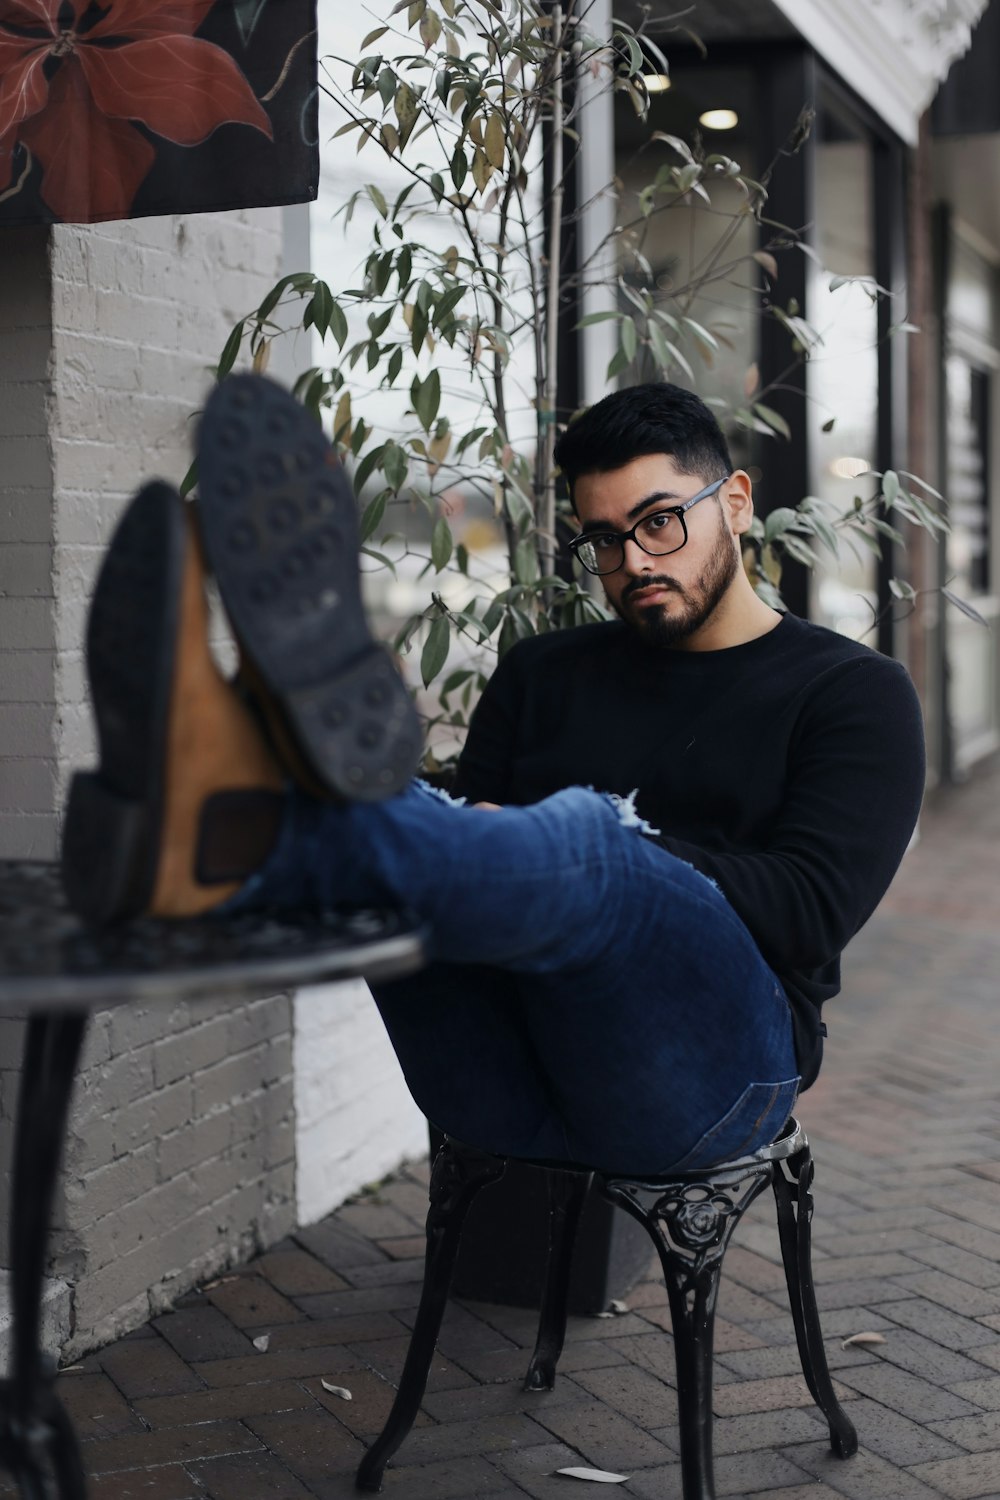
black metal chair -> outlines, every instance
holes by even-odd
[[[835,1397],[824,1349],[811,1268],[812,1158],[804,1130],[791,1118],[773,1143],[755,1153],[701,1171],[652,1178],[600,1173],[578,1164],[531,1163],[549,1173],[550,1245],[537,1340],[525,1381],[526,1391],[552,1390],[565,1335],[570,1263],[575,1232],[592,1177],[596,1177],[601,1192],[643,1224],[657,1247],[666,1283],[674,1332],[684,1500],[715,1500],[712,1433],[712,1374],[714,1317],[724,1254],[735,1227],[748,1207],[770,1182],[775,1195],[780,1243],[799,1353],[808,1389],[829,1423],[831,1449],[842,1459],[857,1452],[857,1432]],[[387,1463],[405,1439],[418,1412],[444,1311],[464,1218],[477,1191],[502,1177],[507,1161],[447,1139],[434,1159],[430,1183],[425,1276],[420,1304],[397,1396],[383,1431],[365,1455],[355,1479],[359,1490],[379,1491]]]

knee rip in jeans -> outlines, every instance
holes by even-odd
[[[414,782],[420,790],[446,803],[456,807],[466,806],[467,798],[463,796],[457,797],[450,794],[446,789],[432,785],[421,777],[417,777]]]
[[[608,793],[604,794],[616,811],[623,827],[634,828],[643,834],[654,837],[660,834],[660,830],[654,827],[637,813],[635,804],[638,793],[638,787],[626,796],[615,793]]]
[[[711,1167],[761,1148],[775,1138],[793,1109],[797,1096],[800,1076],[775,1083],[750,1083],[716,1124],[706,1131],[688,1153],[669,1168],[670,1172],[686,1172]]]

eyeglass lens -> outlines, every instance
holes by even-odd
[[[639,546],[650,555],[665,555],[681,548],[686,538],[682,518],[669,512],[657,512],[645,518],[636,525],[634,536]],[[619,535],[610,532],[590,534],[575,550],[583,566],[592,573],[601,574],[616,571],[624,562],[624,543]]]

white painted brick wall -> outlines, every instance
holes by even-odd
[[[264,211],[5,234],[4,275],[0,280],[0,699],[0,856],[56,854],[59,810],[70,773],[95,757],[81,648],[87,604],[101,552],[129,495],[147,477],[180,480],[189,465],[193,415],[210,384],[210,372],[232,323],[261,297],[281,270],[281,211]],[[295,1220],[291,1000],[279,997],[241,1006],[126,1007],[92,1017],[74,1099],[50,1268],[74,1281],[74,1351],[84,1350],[141,1320],[179,1291],[285,1233]],[[8,1162],[22,1028],[12,1017],[0,1020],[0,1165]],[[0,1217],[6,1220],[6,1174],[0,1175]]]
[[[55,1240],[54,1270],[75,1280],[73,1353],[94,1346],[146,1317],[195,1282],[283,1235],[295,1219],[291,1012],[288,996],[235,1007],[229,1004],[118,1009],[93,1018],[77,1089],[66,1156],[64,1226]],[[53,231],[52,274],[54,556],[56,660],[56,759],[60,796],[72,770],[94,759],[94,739],[85,686],[82,638],[88,598],[104,547],[123,506],[140,483],[157,476],[179,484],[190,462],[195,413],[211,384],[210,372],[233,322],[259,300],[281,270],[281,215],[278,209],[209,216],[168,217],[93,227],[61,226]]]
[[[297,1214],[300,1225],[314,1222],[365,1184],[379,1179],[403,1160],[427,1153],[427,1124],[410,1097],[366,984],[359,981],[305,989],[296,993],[294,1014],[296,1156],[297,1160]]]
[[[5,230],[3,241],[3,273],[0,277],[0,546],[0,857],[50,857],[57,844],[53,794],[56,780],[53,568],[51,467],[48,442],[51,353],[49,231],[39,228]]]
[[[100,557],[123,506],[139,482],[158,475],[177,482],[189,466],[192,415],[210,384],[209,372],[232,322],[255,304],[280,271],[280,210],[56,229],[10,237],[21,259],[6,258],[0,303],[0,418],[5,460],[0,478],[0,688],[4,756],[0,782],[0,856],[56,854],[57,816],[71,771],[95,758],[81,647],[87,603]],[[314,1220],[359,1186],[426,1148],[423,1121],[410,1101],[370,997],[362,985],[306,992],[293,1004],[287,997],[240,1007],[125,1007],[92,1017],[73,1107],[51,1269],[74,1282],[74,1332],[66,1352],[77,1354],[137,1323],[195,1282],[281,1236],[295,1219]],[[22,1028],[10,1018],[0,1021],[0,1169],[8,1158]],[[0,1170],[0,1220],[5,1220],[6,1175]],[[296,1148],[302,1189],[295,1194]]]

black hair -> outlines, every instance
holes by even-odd
[[[572,502],[575,482],[580,475],[615,470],[644,455],[668,454],[682,473],[696,475],[707,482],[730,475],[733,467],[726,440],[714,414],[696,394],[676,385],[662,381],[626,388],[608,395],[573,420],[555,443],[554,460],[565,476]]]

